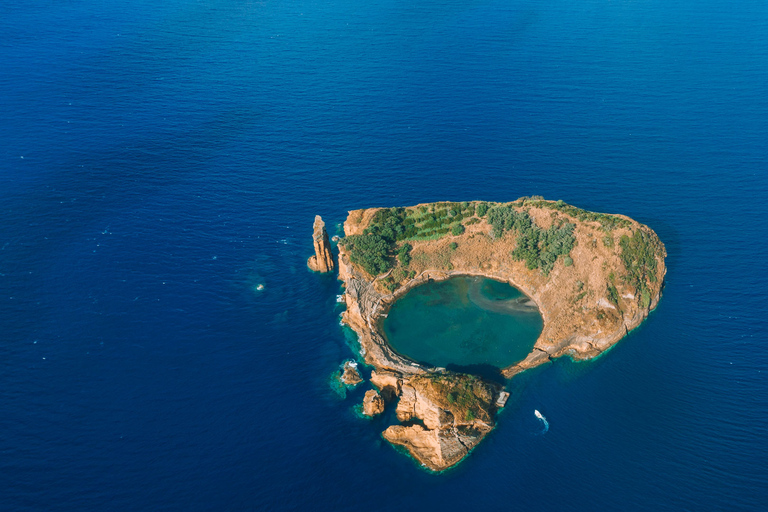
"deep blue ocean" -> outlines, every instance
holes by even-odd
[[[768,4],[764,0],[465,1],[89,0],[0,2],[0,511],[500,510],[551,511],[642,510],[767,510],[768,504]],[[353,412],[366,386],[340,398],[329,384],[330,375],[353,354],[354,339],[339,326],[338,280],[307,271],[314,214],[322,215],[334,235],[350,209],[445,200],[511,200],[534,193],[596,211],[626,214],[654,228],[666,245],[668,271],[663,299],[649,319],[607,354],[589,364],[560,361],[522,375],[508,384],[513,395],[492,434],[458,467],[441,475],[427,473],[379,437],[392,417],[364,421]],[[534,408],[544,413],[551,427],[543,436]]]

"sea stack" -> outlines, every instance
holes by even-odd
[[[315,254],[309,258],[307,263],[310,269],[317,272],[330,272],[334,270],[334,263],[329,238],[323,220],[318,214],[315,218],[313,226],[313,238]]]
[[[377,391],[373,390],[368,390],[365,394],[363,402],[363,414],[370,417],[383,413],[385,406],[384,401]]]

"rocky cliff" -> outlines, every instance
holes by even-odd
[[[334,269],[334,264],[329,237],[325,228],[325,224],[318,214],[315,218],[313,226],[313,241],[315,254],[309,258],[307,264],[310,269],[317,272],[332,272]]]
[[[495,401],[500,391],[500,386],[488,383],[477,377],[448,372],[422,374],[418,376],[402,378],[400,397],[396,410],[397,418],[404,424],[391,426],[383,432],[383,437],[391,443],[404,446],[414,458],[433,471],[440,471],[457,463],[473,449],[494,426]]]

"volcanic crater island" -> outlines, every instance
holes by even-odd
[[[496,412],[506,404],[514,376],[565,355],[577,362],[598,357],[640,324],[659,303],[665,272],[666,249],[654,231],[624,215],[589,212],[565,203],[535,196],[504,203],[478,201],[429,203],[409,207],[375,208],[350,211],[344,225],[344,237],[338,241],[338,277],[344,285],[342,321],[358,334],[360,359],[371,368],[371,389],[366,392],[362,407],[363,415],[374,416],[393,406],[399,423],[384,429],[383,439],[403,448],[423,466],[438,473],[457,464],[494,428]],[[445,365],[410,357],[405,351],[396,350],[387,335],[387,316],[397,313],[396,302],[417,291],[444,285],[447,280],[468,293],[471,301],[502,314],[508,310],[526,315],[537,312],[542,320],[528,346],[517,344],[516,359],[496,368],[497,379],[458,361]],[[337,266],[323,220],[317,216],[313,236],[315,253],[307,263],[316,272],[332,272]],[[355,385],[363,380],[354,362],[347,362],[340,377],[346,384]],[[444,324],[428,342],[437,347],[451,336],[451,321],[437,320]],[[490,296],[482,290],[493,290],[507,284],[514,288],[512,295],[503,290]],[[424,306],[440,307],[439,300],[426,301]],[[506,343],[504,333],[496,337]]]

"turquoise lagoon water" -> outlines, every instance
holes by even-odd
[[[531,350],[543,327],[543,321],[535,304],[519,290],[505,283],[479,277],[457,277],[441,282],[431,282],[415,288],[394,304],[383,324],[385,334],[391,345],[398,353],[416,361],[444,367],[454,365],[489,365],[501,368],[522,360]]]

